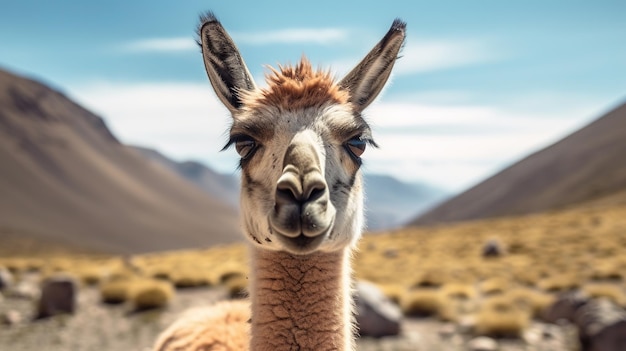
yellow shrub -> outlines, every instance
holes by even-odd
[[[623,288],[618,285],[607,283],[591,283],[583,286],[582,290],[590,296],[594,298],[607,298],[612,301],[619,306],[626,307],[626,295]]]
[[[248,281],[247,277],[240,275],[228,279],[225,285],[231,298],[244,298],[248,296]]]
[[[507,279],[499,277],[491,278],[484,281],[480,284],[480,290],[483,295],[499,295],[503,294],[512,287],[512,282]]]
[[[174,295],[174,290],[171,283],[165,281],[149,279],[146,279],[134,282],[130,299],[135,310],[144,310],[164,307],[171,301]]]
[[[612,262],[608,262],[596,263],[590,275],[590,279],[599,281],[603,280],[616,281],[622,280],[624,278],[624,274],[620,266],[619,262]]]
[[[542,280],[538,283],[538,287],[543,290],[549,292],[561,292],[575,289],[580,287],[581,283],[579,278],[573,273],[569,273],[565,274],[559,275],[549,277]]]
[[[240,270],[236,270],[228,269],[219,274],[218,280],[220,284],[226,285],[230,280],[235,279],[241,279],[239,278],[244,277],[247,275]]]
[[[471,284],[448,283],[443,286],[441,290],[442,295],[447,298],[461,300],[468,300],[472,299],[476,297],[476,290]]]
[[[121,279],[117,279],[109,280],[100,284],[100,289],[101,301],[105,303],[113,304],[117,304],[124,303],[128,299],[133,287],[133,281],[130,279]]]
[[[386,297],[397,305],[401,304],[402,297],[406,292],[406,288],[400,285],[396,284],[379,284],[378,286]]]
[[[515,274],[515,280],[519,283],[523,285],[532,286],[537,286],[542,277],[542,273],[538,270],[533,269],[530,267],[525,267],[525,269],[517,271]]]
[[[100,283],[104,279],[105,274],[101,268],[97,267],[86,267],[82,269],[79,269],[77,274],[79,278],[82,283],[88,286],[94,286]]]
[[[426,269],[418,275],[413,284],[411,288],[422,288],[439,287],[448,281],[448,275],[444,270],[440,269]]]
[[[484,335],[495,337],[521,337],[524,331],[530,323],[530,316],[528,312],[501,298],[494,298],[486,301],[479,311],[476,317],[475,334]]]
[[[505,297],[518,307],[529,312],[532,317],[537,318],[541,316],[542,312],[554,302],[555,296],[529,288],[517,288],[508,292]]]
[[[212,285],[207,274],[203,271],[183,270],[171,275],[170,279],[176,288],[182,288],[199,287]]]
[[[171,281],[172,279],[172,275],[173,275],[170,270],[170,269],[163,267],[154,267],[149,274],[149,276],[155,279],[162,280]]]
[[[415,316],[420,317],[433,316],[438,314],[443,302],[441,295],[438,290],[432,289],[414,289],[407,292],[403,297],[401,301],[401,308],[405,316]]]

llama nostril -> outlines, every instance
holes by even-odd
[[[280,178],[277,184],[276,191],[276,197],[278,201],[280,199],[292,202],[300,202],[302,195],[302,189],[298,177],[291,173],[292,172],[287,172]]]
[[[307,188],[305,190],[307,191],[304,197],[304,202],[312,201],[316,200],[320,198],[324,195],[326,188],[325,184],[321,182],[316,182],[312,184],[309,184]]]
[[[276,198],[286,200],[292,202],[298,202],[298,199],[291,188],[277,188],[276,193]]]
[[[303,192],[304,194],[303,198],[303,202],[308,202],[317,200],[323,197],[326,191],[326,184],[325,180],[322,175],[319,171],[314,171],[306,174],[303,178]]]
[[[323,178],[319,172],[310,172],[300,179],[299,175],[294,172],[285,172],[278,181],[276,187],[276,198],[277,202],[286,202],[304,203],[317,200],[323,197],[326,191],[326,184]]]

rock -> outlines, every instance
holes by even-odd
[[[493,339],[488,337],[480,336],[482,337],[477,337],[469,341],[467,345],[468,347],[468,351],[494,351],[498,350],[498,343]]]
[[[626,311],[607,299],[600,299],[591,301],[577,310],[574,318],[574,322],[578,328],[579,339],[582,351],[621,351],[626,350]]]
[[[0,290],[2,290],[6,289],[12,285],[14,280],[12,275],[10,271],[3,267],[0,267]]]
[[[400,334],[400,322],[402,318],[402,313],[398,307],[386,297],[378,287],[370,283],[361,281],[357,283],[355,294],[356,318],[357,326],[359,335],[377,337],[392,336]]]
[[[534,345],[541,341],[542,339],[542,332],[540,329],[536,328],[528,328],[523,334],[523,340],[528,344]]]
[[[18,324],[22,321],[22,317],[20,313],[18,311],[14,310],[8,310],[1,315],[1,319],[2,323],[6,325],[11,326]]]
[[[569,291],[559,295],[554,303],[547,308],[542,314],[542,318],[549,323],[561,323],[560,320],[566,320],[572,322],[575,314],[577,310],[589,302],[589,297],[584,293],[580,291]]]
[[[36,317],[38,319],[66,313],[73,314],[76,308],[77,290],[77,283],[75,279],[69,276],[60,274],[60,275],[51,276],[43,281]]]
[[[558,332],[558,327],[551,325],[543,325],[541,329],[541,335],[544,340],[552,340],[557,338],[559,331]]]
[[[14,285],[13,285],[6,291],[5,296],[10,298],[14,298],[31,300],[35,300],[39,296],[40,292],[39,288],[35,284],[31,282],[26,281],[22,281]]]
[[[457,328],[455,324],[451,323],[446,323],[442,325],[441,326],[438,331],[439,336],[443,339],[449,339],[456,334],[457,330]]]
[[[482,256],[486,258],[491,257],[499,257],[503,255],[504,255],[505,251],[502,245],[499,240],[495,239],[491,239],[485,243],[482,249]]]
[[[476,324],[476,318],[473,316],[464,316],[462,317],[461,317],[457,323],[458,323],[458,328],[459,332],[464,333],[468,333],[472,331],[475,328]]]

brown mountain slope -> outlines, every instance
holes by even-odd
[[[596,202],[606,197],[612,197],[611,203],[619,199],[626,200],[623,196],[615,197],[616,193],[626,191],[626,103],[618,107],[590,124],[556,143],[525,158],[466,191],[429,211],[409,224],[418,225],[530,213],[559,208],[590,201]]]
[[[141,252],[202,246],[239,240],[237,216],[233,210],[210,197],[165,167],[158,167],[133,150],[117,141],[100,118],[74,103],[61,94],[39,83],[0,70],[0,236],[20,235],[98,250],[118,253]]]

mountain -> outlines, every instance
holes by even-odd
[[[238,211],[239,207],[239,194],[240,184],[237,175],[228,175],[219,173],[199,162],[195,161],[188,161],[178,162],[171,159],[156,150],[150,148],[139,146],[131,146],[136,150],[151,160],[174,171],[206,192],[213,197],[231,206],[234,210]]]
[[[136,151],[120,143],[109,130],[102,119],[73,102],[61,93],[35,81],[19,77],[0,69],[0,238],[20,236],[111,253],[130,253],[198,247],[240,240],[237,214],[231,207],[199,190],[174,172],[164,167],[158,167]]]
[[[552,145],[532,154],[466,191],[427,212],[410,223],[413,225],[419,225],[531,213],[561,208],[586,202],[619,202],[626,203],[626,102],[586,126]]]
[[[418,214],[433,206],[444,199],[447,195],[444,191],[428,185],[422,184],[413,184],[401,181],[391,176],[378,174],[366,174],[364,175],[365,191],[365,214],[367,222],[367,229],[372,231],[389,229],[403,225]]]

